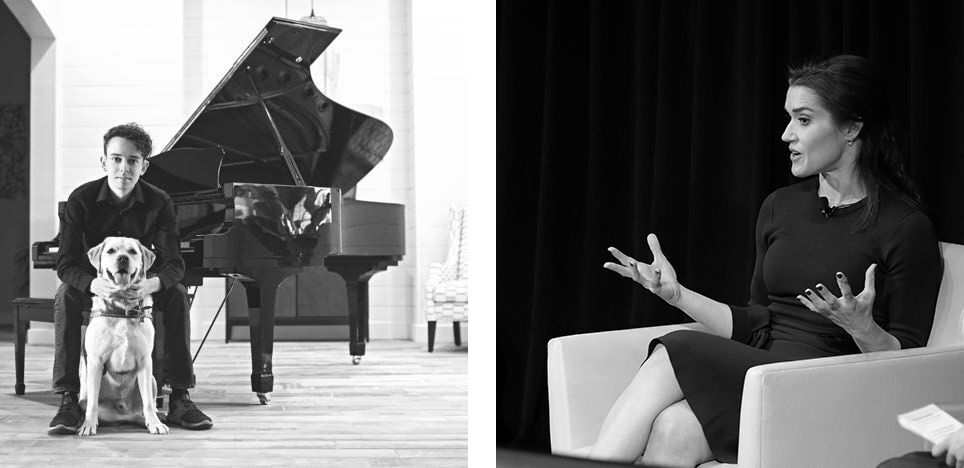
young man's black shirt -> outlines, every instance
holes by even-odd
[[[102,242],[106,237],[115,236],[135,238],[155,253],[157,258],[149,271],[156,273],[162,284],[162,289],[168,289],[177,284],[184,276],[185,264],[181,256],[176,217],[172,201],[164,191],[142,180],[137,181],[127,200],[117,206],[106,177],[84,184],[73,191],[67,201],[61,224],[61,239],[57,264],[58,277],[64,282],[81,291],[90,293],[89,287],[96,273],[87,256],[87,251]]]

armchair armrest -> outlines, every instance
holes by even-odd
[[[964,400],[964,345],[944,348],[921,348],[767,364],[751,368],[746,375],[741,411],[740,440],[738,465],[742,468],[754,467],[875,466],[887,458],[922,449],[924,441],[901,427],[896,420],[897,414],[934,402],[954,402]]]
[[[434,290],[443,279],[442,276],[442,272],[443,264],[439,262],[434,262],[429,265],[429,270],[428,277],[425,284],[426,293],[427,297],[431,297],[431,295]]]
[[[708,331],[705,327],[696,323],[650,327],[565,336],[552,339],[548,343],[548,385],[549,411],[552,452],[556,454],[569,454],[577,449],[594,443],[605,417],[617,398],[627,386],[644,360],[650,341],[674,330],[685,329]]]

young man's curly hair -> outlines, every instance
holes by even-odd
[[[151,155],[152,151],[152,140],[149,134],[137,123],[133,122],[116,126],[108,130],[103,137],[104,151],[105,157],[108,142],[114,137],[122,137],[132,142],[145,159]]]

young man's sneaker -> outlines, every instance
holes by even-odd
[[[55,435],[66,434],[76,434],[77,429],[84,419],[84,414],[78,402],[76,393],[67,391],[63,393],[62,401],[59,410],[49,425],[48,434]]]
[[[172,392],[167,419],[167,424],[180,426],[186,429],[195,430],[201,430],[208,429],[213,426],[212,419],[198,409],[191,400],[188,392],[176,389]]]

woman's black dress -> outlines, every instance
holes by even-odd
[[[731,339],[694,331],[672,332],[653,341],[650,351],[660,342],[666,347],[684,396],[702,426],[714,456],[722,462],[735,463],[737,459],[740,408],[745,374],[749,368],[761,364],[860,352],[852,337],[829,320],[800,304],[796,296],[820,283],[840,297],[835,274],[838,270],[846,275],[855,295],[863,289],[866,268],[876,262],[874,318],[879,325],[898,339],[902,348],[925,346],[931,328],[941,274],[941,262],[935,230],[927,216],[893,195],[882,192],[878,221],[867,228],[857,232],[857,222],[866,204],[866,199],[838,209],[829,217],[821,212],[822,205],[817,193],[817,178],[776,190],[762,204],[756,228],[756,259],[748,306],[731,306],[733,334]]]

